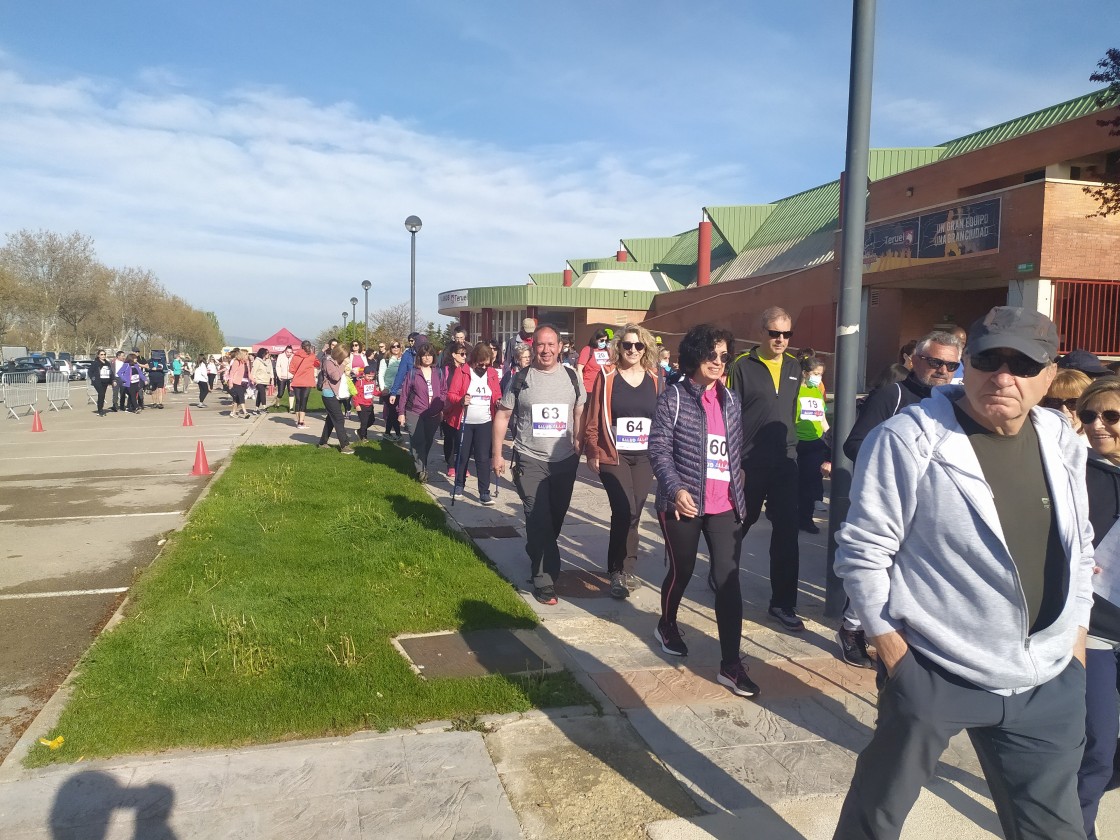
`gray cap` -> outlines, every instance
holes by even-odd
[[[1058,338],[1055,325],[1049,318],[1038,311],[1019,307],[998,306],[992,308],[985,317],[974,322],[969,330],[966,348],[968,353],[973,356],[992,349],[1010,349],[1018,351],[1041,364],[1049,364],[1056,360],[1058,353]]]

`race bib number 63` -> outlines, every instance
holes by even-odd
[[[567,432],[568,405],[564,404],[532,404],[532,431],[534,437],[543,438],[558,438],[564,436]]]

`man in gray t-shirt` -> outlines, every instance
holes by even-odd
[[[560,557],[557,542],[571,499],[580,455],[580,427],[586,394],[579,376],[559,363],[560,337],[554,328],[542,325],[533,333],[533,361],[523,377],[518,373],[499,404],[493,423],[494,469],[498,476],[504,475],[506,467],[502,448],[512,413],[517,412],[512,478],[524,505],[527,536],[526,549],[531,565],[535,597],[541,603],[551,605],[557,602],[554,586],[560,571]]]

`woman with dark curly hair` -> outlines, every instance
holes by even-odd
[[[681,342],[678,356],[683,377],[660,394],[649,440],[650,457],[657,482],[656,508],[666,544],[669,567],[661,592],[661,616],[654,633],[666,653],[682,657],[688,652],[677,625],[677,612],[686,587],[693,574],[700,534],[705,535],[716,593],[715,610],[722,660],[716,680],[741,697],[753,697],[760,692],[741,661],[742,605],[739,565],[746,505],[741,464],[742,439],[741,410],[737,396],[723,385],[733,352],[734,339],[729,331],[705,324],[692,328]]]

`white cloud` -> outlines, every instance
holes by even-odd
[[[226,331],[240,335],[264,334],[283,324],[310,333],[336,321],[363,279],[372,279],[371,308],[408,299],[409,248],[403,219],[414,212],[425,221],[418,239],[418,309],[434,317],[438,291],[477,285],[526,282],[528,271],[559,270],[568,256],[613,252],[618,236],[658,236],[694,225],[700,208],[728,177],[743,177],[735,168],[701,168],[691,155],[650,155],[648,163],[606,154],[596,144],[511,150],[422,132],[388,116],[365,116],[348,104],[318,104],[275,89],[232,90],[217,98],[192,94],[178,79],[157,70],[144,73],[138,87],[114,86],[81,78],[52,83],[32,81],[14,72],[0,71],[0,179],[5,184],[0,233],[27,227],[82,231],[94,237],[101,259],[112,265],[142,265],[156,272],[167,287],[199,307],[216,310]]]

